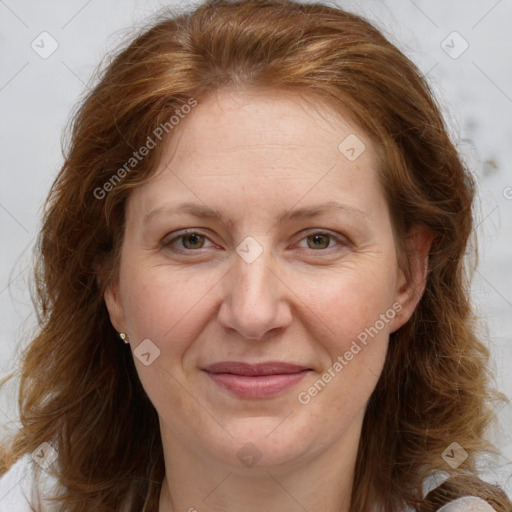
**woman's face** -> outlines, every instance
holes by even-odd
[[[240,467],[301,463],[331,447],[353,446],[358,441],[365,407],[383,368],[390,333],[398,329],[409,317],[417,301],[399,269],[388,208],[377,177],[375,152],[371,142],[351,120],[332,115],[326,108],[290,94],[222,91],[200,102],[174,129],[158,171],[149,182],[133,190],[128,200],[119,279],[108,288],[105,298],[115,329],[128,334],[140,379],[159,416],[164,444],[195,453],[203,459]]]

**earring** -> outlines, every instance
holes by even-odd
[[[127,334],[123,333],[119,333],[120,338],[125,342],[123,343],[129,344],[129,342]]]

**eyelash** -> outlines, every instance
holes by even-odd
[[[169,249],[173,243],[179,240],[183,240],[186,236],[193,235],[197,235],[204,237],[212,243],[213,243],[205,234],[195,230],[187,230],[169,240],[165,237],[161,243],[161,247],[182,254],[198,252],[205,248],[194,249],[178,248]],[[314,231],[302,238],[300,241],[304,240],[315,235],[320,235],[329,237],[330,241],[333,240],[342,248],[348,247],[349,243],[345,238],[335,235],[327,231],[318,230],[320,231]],[[333,247],[327,247],[323,249],[314,249],[304,248],[316,252],[332,252],[328,249],[333,249]]]

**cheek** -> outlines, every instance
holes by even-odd
[[[305,409],[311,418],[323,418],[327,409],[333,422],[339,425],[346,425],[366,404],[378,381],[386,358],[391,322],[396,313],[393,307],[393,273],[383,270],[379,272],[346,272],[336,278],[332,276],[323,282],[322,293],[317,287],[309,289],[312,307],[315,314],[309,313],[313,325],[313,316],[320,320],[311,331],[312,335],[321,346],[324,353],[320,370],[304,383],[300,388],[297,400]]]
[[[387,329],[390,318],[394,316],[395,312],[392,307],[395,294],[395,279],[396,273],[391,264],[361,265],[348,267],[325,274],[321,279],[316,279],[313,284],[305,279],[303,289],[300,294],[304,299],[305,306],[310,308],[324,326],[323,339],[328,340],[333,347],[341,350],[361,333],[378,323],[379,330],[384,330],[380,321],[382,315],[387,315],[385,325]]]
[[[140,266],[124,274],[130,278],[125,280],[121,274],[121,285],[130,336],[134,362],[141,384],[159,412],[169,409],[169,397],[172,397],[172,410],[188,411],[191,417],[197,413],[187,393],[183,393],[182,383],[186,377],[183,362],[184,356],[205,326],[201,323],[208,318],[204,307],[207,303],[206,296],[213,285],[207,279],[189,279],[182,273],[161,268],[151,268]],[[149,339],[150,364],[146,365],[142,356],[141,343]]]
[[[152,267],[134,264],[126,267],[126,272],[121,272],[121,288],[128,329],[136,345],[145,339],[150,339],[161,351],[162,356],[170,355],[175,357],[185,351],[191,342],[200,332],[203,327],[202,322],[208,321],[205,307],[208,303],[208,296],[214,288],[216,281],[212,276],[201,274],[200,278],[189,273],[164,267]]]

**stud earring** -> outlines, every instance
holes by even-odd
[[[127,334],[123,333],[119,333],[120,338],[124,341],[125,344],[129,344],[129,342]]]

